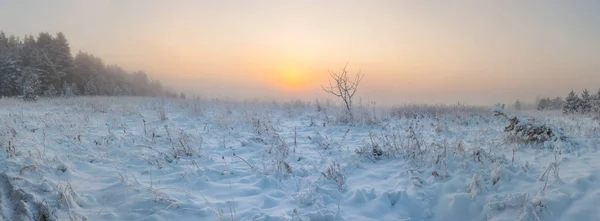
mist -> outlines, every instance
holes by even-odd
[[[580,91],[585,88],[595,92],[600,86],[600,64],[597,60],[600,55],[600,15],[594,10],[600,7],[597,1],[579,1],[575,4],[558,1],[532,2],[508,1],[488,3],[469,1],[436,3],[385,1],[368,2],[358,1],[218,1],[179,1],[175,3],[163,1],[39,1],[0,1],[0,27],[4,33],[21,37],[42,32],[63,33],[68,37],[72,55],[82,51],[99,57],[107,64],[116,64],[131,72],[142,70],[152,79],[160,80],[166,88],[191,95],[240,99],[280,100],[299,99],[309,100],[333,98],[320,88],[328,83],[329,71],[338,71],[347,64],[349,72],[365,74],[357,96],[366,101],[373,101],[383,104],[421,103],[463,103],[487,105],[498,103],[511,103],[517,100],[533,103],[537,97],[564,97],[571,90]]]

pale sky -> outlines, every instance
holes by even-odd
[[[364,100],[382,103],[451,103],[492,104],[498,102],[512,103],[516,98],[532,102],[536,96],[564,96],[572,89],[579,91],[586,88],[594,92],[600,88],[600,1],[413,1],[321,0],[275,1],[227,0],[215,1],[71,0],[0,0],[0,31],[19,36],[44,32],[63,32],[69,41],[74,55],[81,50],[101,57],[106,63],[119,65],[131,71],[143,69],[152,77],[177,90],[201,95],[208,98],[217,96],[244,99],[313,99],[330,97],[319,88],[328,78],[328,69],[337,70],[347,64],[352,73],[361,70],[365,76],[357,94]]]

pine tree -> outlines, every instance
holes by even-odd
[[[138,96],[149,96],[148,84],[148,80],[147,75],[145,72],[141,71],[136,71],[138,72],[133,73],[133,83],[135,91],[135,95]]]
[[[20,55],[18,50],[19,50],[20,45],[15,43],[14,40],[4,39],[4,36],[0,36],[0,43],[2,48],[0,51],[0,96],[14,96],[18,95],[20,90],[19,85],[19,80],[21,77],[21,69],[22,63]]]
[[[550,102],[549,98],[542,98],[538,100],[537,106],[537,110],[541,111],[546,110],[547,110],[551,109]]]
[[[105,86],[100,84],[99,77],[106,74],[106,68],[104,64],[101,59],[89,54],[83,52],[79,52],[75,57],[74,61],[75,67],[75,75],[77,78],[77,83],[81,92],[86,95],[99,95],[99,87]]]
[[[41,89],[40,87],[41,83],[39,79],[39,75],[40,71],[36,69],[29,67],[24,69],[23,73],[22,84],[21,89],[22,87],[22,94],[21,92],[22,98],[26,101],[36,101]]]
[[[517,99],[514,104],[514,106],[515,110],[519,111],[523,108],[522,107],[521,103],[519,99]]]
[[[588,113],[591,111],[592,107],[592,99],[587,89],[584,89],[581,95],[580,106],[580,112],[583,113]]]
[[[66,76],[66,71],[69,67],[65,67],[57,60],[62,60],[64,59],[62,55],[64,52],[59,44],[66,44],[66,40],[63,35],[57,35],[63,37],[63,39],[56,40],[48,33],[43,32],[40,33],[36,42],[37,49],[36,47],[35,53],[37,65],[36,66],[45,71],[40,75],[40,79],[42,86],[42,90],[44,91],[44,95],[55,93],[56,88],[61,88],[60,85]]]
[[[0,53],[8,48],[8,39],[5,34],[4,32],[0,31]]]
[[[94,80],[95,79],[90,79],[85,83],[84,88],[84,94],[88,96],[99,95],[98,90],[98,89]]]
[[[51,83],[45,91],[43,91],[43,95],[46,97],[55,97],[58,93],[53,84],[52,85]]]
[[[61,94],[62,92],[62,97],[67,98],[74,97],[76,94],[76,88],[77,88],[75,84],[74,83],[70,84],[65,81],[64,83],[63,81],[62,87]]]
[[[556,110],[562,109],[565,102],[563,101],[561,97],[557,97],[553,99],[552,99],[550,103],[551,109]]]
[[[52,61],[54,67],[56,71],[54,76],[52,78],[52,84],[58,89],[62,90],[62,83],[66,81],[75,82],[76,76],[74,76],[75,72],[73,58],[71,54],[70,48],[68,42],[66,38],[63,34],[59,32],[53,40],[50,45],[49,50],[50,57]],[[61,93],[61,91],[56,91]]]
[[[597,113],[600,113],[600,88],[597,93],[593,96],[592,97],[592,110]]]
[[[565,104],[563,108],[563,113],[565,114],[569,114],[576,113],[579,111],[580,103],[580,98],[575,94],[573,90],[568,94],[568,95],[566,99],[565,100]]]

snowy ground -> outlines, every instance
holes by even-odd
[[[271,104],[193,100],[167,100],[143,98],[99,98],[50,99],[28,104],[12,99],[0,99],[0,139],[2,172],[0,176],[0,215],[5,220],[324,220],[600,220],[600,182],[599,121],[586,116],[566,116],[550,113],[524,113],[540,121],[562,127],[570,138],[568,142],[527,145],[504,133],[505,119],[493,116],[490,109],[438,108],[436,116],[430,116],[432,108],[414,107],[392,111],[366,106],[356,114],[360,122],[353,125],[340,123],[337,108],[324,105],[319,112],[316,106],[298,102]]]

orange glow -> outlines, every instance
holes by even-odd
[[[304,73],[298,70],[286,70],[277,74],[276,79],[276,84],[281,88],[285,90],[293,91],[297,91],[305,89],[311,84],[312,80],[310,76],[306,73]]]

